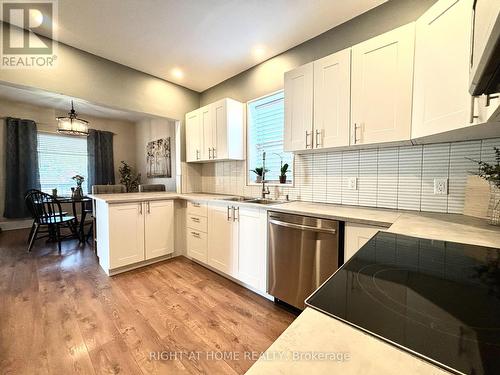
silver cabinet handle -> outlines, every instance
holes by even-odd
[[[197,148],[196,153],[196,160],[199,160],[200,158],[200,152]]]
[[[200,203],[194,202],[191,203],[193,207],[200,207]]]
[[[500,96],[500,94],[487,94],[486,97],[486,107],[489,107],[491,103],[491,100],[494,99],[499,98]]]
[[[200,221],[200,219],[195,217],[191,217],[191,220],[197,223],[201,222]]]
[[[240,218],[239,207],[234,207],[233,205],[233,221],[238,221],[238,223]],[[238,213],[237,218],[236,216],[236,212]]]
[[[305,147],[306,149],[310,147],[311,149],[312,147],[312,142],[310,146],[308,142],[308,138],[311,134],[312,136],[312,132],[310,132],[306,130],[305,133]]]
[[[361,125],[359,125],[356,123],[354,123],[353,138],[354,144],[356,144],[361,141],[361,138],[358,138],[357,133],[358,133],[357,130],[361,128]]]
[[[200,234],[196,232],[191,232],[191,234],[193,237],[200,238]]]
[[[229,206],[227,206],[227,221],[231,221],[231,212],[230,214],[231,207]]]
[[[142,207],[143,203],[141,201],[139,204],[139,212],[141,216],[143,213],[143,208]]]
[[[336,234],[337,233],[336,229],[325,228],[315,227],[286,222],[270,219],[269,222],[271,224],[284,227],[295,229],[310,231],[324,233],[332,234]]]
[[[322,133],[322,130],[317,129],[316,131],[315,129],[315,147],[318,148],[322,146],[320,142],[321,137]]]
[[[212,149],[210,148],[208,148],[208,155],[209,159],[212,159],[211,152]]]
[[[473,96],[471,96],[471,105],[470,120],[470,124],[473,124],[475,119],[478,119],[479,117],[479,116],[474,114],[475,102],[475,97]]]
[[[214,146],[212,149],[212,158],[215,159],[216,159],[216,149]]]
[[[149,200],[147,203],[147,213],[150,214],[151,213],[150,202]]]

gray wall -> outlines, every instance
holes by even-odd
[[[185,113],[199,107],[199,93],[119,64],[63,44],[59,43],[57,53],[57,67],[48,69],[0,69],[0,81],[11,85],[35,88],[83,99],[92,103],[113,108],[149,114],[174,119],[184,120]]]
[[[204,105],[225,97],[230,97],[245,102],[283,88],[283,73],[296,67],[323,57],[415,20],[437,0],[392,0],[289,50],[225,81],[201,93],[200,103]]]

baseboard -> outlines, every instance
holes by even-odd
[[[31,219],[23,219],[21,220],[12,220],[4,221],[0,222],[0,228],[3,231],[15,230],[20,229],[31,228],[33,220]]]

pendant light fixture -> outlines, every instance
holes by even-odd
[[[68,116],[62,117],[57,117],[58,129],[58,133],[66,134],[68,135],[87,136],[89,135],[88,126],[89,122],[78,117],[76,111],[74,110],[73,101],[71,101],[71,110],[68,114]]]

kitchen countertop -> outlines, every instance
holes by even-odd
[[[361,374],[365,375],[394,374],[427,374],[443,375],[449,373],[434,365],[415,357],[407,352],[399,349],[348,325],[310,308],[306,308],[302,313],[265,352],[265,357],[257,361],[246,374],[251,375],[284,374],[290,375],[297,374]],[[300,356],[306,357],[311,354],[330,356],[336,356],[345,360],[324,359],[320,360],[296,360]]]
[[[447,374],[447,372],[429,363],[335,319],[314,310],[307,308],[271,346],[264,354],[269,357],[258,360],[249,370],[247,374],[319,374],[337,372],[347,374],[400,374],[403,367],[406,373],[421,374]],[[449,214],[407,211],[307,202],[285,202],[273,205],[261,205],[252,203],[232,202],[230,204],[256,206],[265,210],[307,215],[343,221],[385,227],[389,232],[432,239],[466,243],[500,248],[500,227],[491,226],[484,220],[456,214]],[[170,192],[156,193],[102,194],[90,197],[110,203],[118,203],[150,200],[177,199],[205,201],[222,200],[233,196],[226,195],[197,193],[181,194]],[[293,361],[294,353],[307,353],[348,352],[351,359],[345,361],[318,360]],[[279,360],[275,358],[283,353],[292,358],[291,360]],[[275,359],[270,361],[269,356]]]

